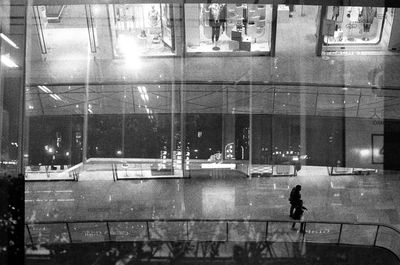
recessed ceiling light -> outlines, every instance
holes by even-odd
[[[8,43],[13,47],[16,49],[20,49],[19,48],[15,43],[16,42],[14,42],[7,36],[3,33],[0,33],[0,37]]]

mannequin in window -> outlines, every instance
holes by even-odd
[[[289,7],[289,18],[292,18],[293,17],[294,9],[294,5],[288,5]]]
[[[338,6],[333,6],[332,13],[332,18],[330,19],[337,21],[338,18],[340,13],[340,10]]]
[[[330,19],[335,20],[335,31],[339,30],[338,29],[339,24],[338,26],[337,21],[337,20],[340,14],[340,10],[338,6],[333,6],[332,13],[332,18]]]
[[[215,43],[215,46],[213,48],[214,50],[218,50],[221,48],[217,47],[217,43],[219,39],[220,33],[220,29],[222,22],[221,17],[222,5],[220,4],[216,4],[214,3],[209,6],[210,11],[209,24],[212,29],[212,33],[211,40],[212,38],[212,43]]]
[[[363,24],[363,29],[365,33],[368,33],[370,30],[372,24],[377,14],[377,9],[374,7],[363,7],[361,13],[361,20]],[[363,40],[368,41],[369,39],[370,38],[364,37]]]
[[[150,27],[157,27],[159,23],[159,14],[157,10],[156,11],[154,4],[153,6],[152,4],[151,9],[148,14],[149,22]]]
[[[226,28],[227,18],[227,5],[225,4],[221,4],[221,9],[219,17],[221,22],[222,30],[221,35],[225,32]]]

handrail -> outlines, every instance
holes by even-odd
[[[226,218],[222,219],[214,218],[173,218],[175,219],[167,218],[157,218],[153,219],[145,218],[138,218],[134,219],[100,219],[92,220],[88,219],[84,220],[73,220],[61,221],[57,220],[51,221],[32,221],[26,224],[54,224],[77,223],[93,223],[116,222],[184,222],[188,221],[195,222],[281,222],[286,223],[301,222],[294,220],[272,219],[262,219],[232,218]],[[390,228],[394,230],[400,234],[400,229],[397,228],[389,224],[384,224],[377,222],[360,222],[338,221],[328,221],[308,220],[304,220],[304,223],[330,224],[356,225],[373,226],[381,226]]]
[[[334,238],[328,236],[328,240],[324,242],[317,241],[317,243],[334,243],[333,240],[339,245],[358,245],[374,247],[381,247],[386,249],[393,253],[400,260],[400,230],[393,226],[380,223],[370,222],[361,222],[319,221],[312,220],[298,221],[300,220],[264,219],[217,219],[181,218],[176,219],[162,218],[158,219],[112,219],[90,220],[45,221],[34,221],[25,224],[28,238],[27,246],[35,244],[33,231],[40,235],[40,229],[35,231],[35,225],[43,225],[42,231],[47,230],[51,230],[51,225],[55,226],[59,225],[63,225],[62,232],[68,237],[62,242],[68,244],[90,242],[112,242],[127,241],[123,239],[118,240],[119,232],[125,232],[131,237],[130,241],[137,241],[138,238],[144,241],[200,241],[199,236],[204,236],[203,232],[194,237],[190,232],[195,233],[196,229],[193,229],[197,223],[201,224],[208,223],[219,223],[221,230],[215,225],[216,231],[207,227],[210,234],[205,236],[212,238],[207,240],[215,241],[234,242],[236,236],[231,236],[230,232],[235,231],[239,237],[243,238],[243,230],[231,230],[231,227],[238,223],[251,224],[260,224],[264,225],[256,235],[250,235],[250,226],[245,228],[245,238],[255,237],[258,239],[247,239],[244,241],[265,241],[274,242],[278,240],[276,236],[280,233],[288,233],[279,229],[271,231],[272,223],[282,223],[287,224],[300,223],[300,232],[297,238],[292,242],[303,242],[306,234],[314,235],[310,230],[306,231],[307,224],[318,224],[335,225],[341,229],[328,235],[334,235]],[[345,226],[355,226],[375,228],[373,234],[367,230],[366,236],[370,238],[370,243],[366,243],[362,234],[359,238],[352,236],[348,237],[347,241],[342,239],[346,234],[343,228]],[[112,225],[116,223],[140,223],[139,231],[129,230],[112,230]],[[157,227],[157,223],[171,223],[181,223],[182,226],[174,229],[179,229],[168,236],[169,231],[163,227]],[[95,227],[91,230],[85,230],[92,228],[82,227],[82,231],[73,226],[76,224],[89,224],[104,224],[103,230],[101,227]],[[378,237],[383,235],[385,241],[378,244]],[[93,234],[97,239],[91,239],[84,233]],[[384,228],[390,229],[389,238],[388,233],[382,232]],[[77,237],[72,233],[78,233]],[[44,242],[36,242],[36,244],[40,244]],[[61,243],[47,241],[50,243]]]
[[[171,85],[177,83],[181,83],[185,85],[224,85],[228,86],[241,85],[246,86],[251,84],[252,85],[263,86],[261,85],[283,87],[289,86],[300,87],[315,87],[323,89],[339,88],[358,89],[371,89],[371,86],[366,85],[350,84],[326,83],[302,82],[277,81],[263,80],[243,80],[239,81],[221,80],[203,81],[205,80],[182,80],[177,78],[173,80],[159,80],[155,81],[145,80],[128,80],[98,81],[94,81],[90,83],[91,86],[112,85]],[[81,86],[83,87],[87,84],[83,82],[60,82],[58,83],[50,83],[46,84],[47,87],[68,86]],[[380,88],[382,90],[394,91],[398,91],[398,86],[385,86]],[[25,87],[36,87],[43,84],[41,83],[28,83]]]

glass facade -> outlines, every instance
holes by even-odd
[[[110,19],[116,23],[110,26],[113,28],[112,33],[113,41],[117,43],[114,53],[118,56],[124,56],[136,53],[139,55],[161,55],[172,54],[174,46],[173,21],[172,6],[169,4],[129,4],[125,5],[109,5]],[[102,6],[98,4],[99,8]]]
[[[98,241],[106,237],[133,237],[124,230],[135,229],[148,239],[159,224],[142,221],[77,223],[69,228],[69,223],[36,225],[34,221],[85,219],[116,215],[127,213],[128,217],[161,218],[264,218],[270,214],[282,216],[290,187],[295,181],[316,181],[308,185],[316,209],[314,217],[322,219],[348,212],[349,224],[331,223],[335,235],[358,220],[386,220],[399,225],[394,197],[378,195],[390,185],[379,181],[390,170],[399,170],[400,130],[400,55],[400,7],[381,2],[373,6],[343,6],[342,1],[330,1],[328,5],[316,5],[315,1],[263,1],[255,3],[206,2],[98,1],[3,0],[0,5],[0,174],[21,174],[30,187],[25,190],[27,210],[26,241],[43,243],[88,238]],[[106,180],[119,186],[107,198],[100,193],[85,195],[98,190],[81,180]],[[397,251],[398,241],[380,239],[382,227],[370,226],[365,231],[369,243],[382,241]],[[48,181],[69,180],[81,185],[77,189],[56,187],[39,189],[32,181]],[[377,180],[342,178],[347,186],[340,186],[331,175],[370,174]],[[371,201],[386,200],[381,212],[365,213]],[[239,226],[230,220],[223,224],[215,222],[215,227],[231,236],[228,226]],[[175,226],[189,238],[189,220]],[[62,233],[49,236],[45,230],[54,225]],[[204,185],[187,178],[204,177],[210,181]],[[272,182],[270,176],[299,178],[281,178],[280,186]],[[273,197],[268,206],[261,194]],[[268,222],[261,230],[268,238]],[[358,202],[368,204],[365,208],[356,208]],[[94,208],[102,203],[110,208]],[[343,243],[356,242],[342,237]],[[309,236],[321,234],[319,228]],[[122,179],[136,180],[120,184]],[[344,230],[349,239],[351,229]],[[375,231],[374,241],[370,232]]]
[[[387,49],[396,50],[398,10],[394,8],[374,7],[216,3],[193,3],[187,4],[153,3],[101,4],[94,3],[71,5],[36,5],[20,6],[20,13],[26,16],[26,26],[22,23],[17,36],[3,30],[2,49],[3,62],[2,73],[2,169],[17,165],[30,176],[69,178],[87,166],[96,168],[106,160],[109,165],[106,170],[113,171],[113,164],[133,170],[138,163],[143,172],[135,177],[162,175],[184,177],[187,171],[213,166],[239,169],[248,175],[259,166],[289,165],[300,170],[301,165],[383,168],[383,155],[378,149],[383,145],[384,119],[397,120],[395,104],[389,106],[383,88],[388,84],[395,87],[397,83],[388,81],[387,58],[379,55],[372,66],[364,63],[363,75],[345,71],[349,64],[342,61],[343,57],[328,58],[330,65],[341,64],[340,74],[335,75],[323,63],[309,64],[305,58],[310,56],[318,60],[322,46],[361,44],[353,50],[364,51],[364,44],[383,43]],[[233,61],[232,67],[207,53],[220,54]],[[369,133],[357,138],[357,126],[362,126]],[[204,54],[208,58],[195,58],[194,54]],[[22,104],[24,108],[24,121],[22,125]],[[292,59],[285,59],[285,54],[290,54]],[[9,104],[11,98],[19,104]],[[303,65],[309,68],[302,73]],[[320,132],[319,127],[328,128]]]

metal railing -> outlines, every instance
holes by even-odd
[[[385,248],[393,253],[400,259],[400,231],[396,228],[389,225],[374,223],[333,222],[317,221],[271,220],[251,219],[125,219],[123,220],[95,220],[35,222],[25,224],[25,242],[26,246],[46,244],[66,244],[100,242],[171,241],[199,241],[238,242],[243,241],[247,242],[256,241],[283,242],[302,242],[356,245]],[[294,222],[297,228],[291,228]]]

